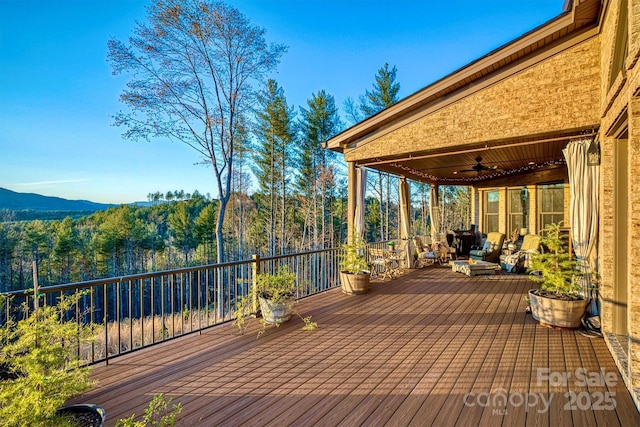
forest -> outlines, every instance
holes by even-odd
[[[215,263],[217,259],[214,228],[219,202],[196,192],[189,194],[181,190],[149,194],[150,207],[123,205],[75,219],[68,216],[62,220],[38,220],[20,221],[13,219],[10,211],[0,212],[0,292],[31,288],[33,284],[33,263],[37,265],[39,286],[61,284],[154,271]],[[256,191],[251,194],[234,191],[224,228],[226,260],[245,260],[256,254],[263,256],[286,254],[339,246],[346,238],[346,199],[344,178],[339,178],[334,191],[328,194],[323,219],[321,209],[312,210],[312,199],[294,191],[287,199],[285,216],[278,208],[271,214],[269,193]],[[394,239],[398,237],[398,211],[397,178],[384,174],[370,174],[369,193],[366,202],[366,241],[373,242]],[[445,187],[441,197],[447,230],[468,222],[468,203],[469,191],[467,187]],[[428,186],[412,183],[413,234],[430,234],[428,212]],[[384,190],[379,194],[375,187],[380,187]]]

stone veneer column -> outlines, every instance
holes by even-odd
[[[629,370],[631,374],[631,382],[634,389],[640,390],[640,276],[637,270],[640,266],[635,260],[640,259],[640,178],[640,130],[640,97],[631,97],[629,105],[629,172],[632,178],[629,183],[629,202],[630,212],[629,219],[631,223],[629,229],[629,241],[630,251],[629,256],[630,264],[629,268],[628,317],[628,325],[630,338],[629,349]]]
[[[528,194],[527,219],[528,234],[539,234],[539,230],[537,228],[538,205],[537,200],[537,185],[527,185],[527,190]]]
[[[508,209],[507,202],[507,187],[498,187],[499,201],[499,218],[498,231],[505,234],[505,241],[510,234],[510,230],[507,230],[507,215]]]
[[[476,227],[476,232],[479,228],[479,219],[480,221],[479,212],[479,191],[475,186],[471,186],[471,192],[470,197],[471,207],[470,224],[474,224]]]
[[[599,193],[600,199],[599,239],[598,246],[599,264],[598,269],[601,278],[600,291],[602,308],[601,313],[602,332],[611,332],[613,328],[613,305],[606,301],[613,301],[615,293],[615,259],[614,255],[615,235],[615,206],[612,202],[615,189],[615,157],[614,153],[615,139],[601,136],[601,142],[600,189]]]

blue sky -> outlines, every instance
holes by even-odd
[[[215,195],[213,174],[207,167],[199,165],[197,153],[186,145],[163,141],[133,142],[120,138],[123,130],[112,126],[112,116],[123,107],[117,99],[127,81],[126,76],[112,76],[106,60],[107,42],[112,36],[126,41],[136,21],[144,21],[146,0],[0,0],[0,186],[16,191],[109,203],[125,203],[144,200],[149,192],[182,189]],[[323,89],[333,95],[341,108],[346,97],[356,98],[372,86],[376,71],[386,62],[398,68],[397,79],[401,86],[400,97],[407,96],[560,14],[563,0],[459,0],[455,1],[399,0],[380,1],[342,0],[230,0],[231,4],[247,15],[252,22],[267,29],[266,40],[290,46],[274,77],[284,89],[289,105],[304,106],[313,93]]]

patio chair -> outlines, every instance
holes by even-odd
[[[386,250],[377,248],[372,248],[368,250],[369,256],[369,263],[372,267],[371,272],[371,277],[379,277],[384,281],[387,277],[391,278],[391,267],[390,269],[391,260],[388,255]]]
[[[528,234],[524,236],[522,244],[519,250],[510,255],[500,255],[500,261],[501,267],[508,272],[522,273],[526,271],[529,266],[531,255],[539,252],[540,240],[540,236],[535,234]]]
[[[499,263],[500,259],[499,259],[504,241],[505,237],[505,233],[494,232],[488,233],[488,234],[482,249],[472,249],[469,254],[470,259],[480,260],[488,262]]]
[[[446,258],[450,260],[456,258],[457,252],[456,254],[456,249],[451,247],[448,243],[447,237],[447,233],[438,233],[436,236],[436,241],[440,243],[444,246],[445,249],[447,254]]]
[[[440,264],[447,262],[448,252],[444,244],[440,242],[436,242],[429,247],[423,245],[420,238],[414,238],[414,243],[416,247],[417,257],[415,267],[420,268],[426,266],[433,265],[436,261]]]
[[[414,237],[413,240],[415,251],[415,257],[416,259],[414,264],[415,268],[422,268],[426,266],[434,264],[435,258],[428,257],[427,255],[431,252],[430,247],[424,245],[420,237]]]

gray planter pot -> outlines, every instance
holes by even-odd
[[[291,317],[293,309],[294,301],[293,297],[283,302],[276,303],[262,297],[258,297],[262,316],[264,321],[270,324],[277,324],[288,321]]]
[[[581,319],[584,314],[587,303],[586,299],[568,301],[556,299],[538,295],[538,290],[530,290],[529,293],[531,312],[534,319],[539,321],[542,325],[555,327],[576,329],[581,326]]]
[[[370,278],[370,273],[355,274],[344,272],[340,272],[340,280],[343,293],[348,294],[363,294],[369,291]]]

